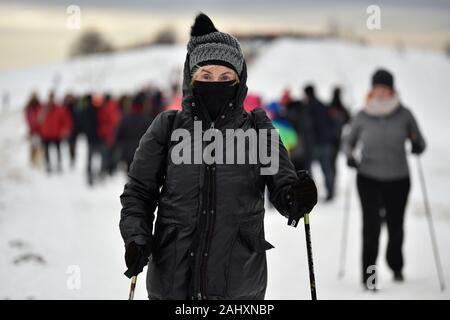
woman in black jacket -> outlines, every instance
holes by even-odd
[[[125,274],[129,277],[139,274],[148,263],[147,290],[150,299],[264,299],[267,281],[267,267],[265,251],[273,247],[264,237],[264,187],[268,187],[271,201],[280,213],[297,223],[305,212],[310,212],[318,200],[315,184],[306,172],[296,173],[285,148],[281,143],[270,144],[271,155],[277,155],[278,170],[268,175],[259,174],[268,166],[259,159],[256,163],[232,164],[220,161],[180,162],[174,158],[174,150],[186,141],[192,147],[188,140],[177,143],[171,139],[173,132],[195,134],[195,128],[199,126],[204,132],[211,128],[217,133],[225,135],[226,131],[232,129],[252,130],[273,129],[272,123],[262,110],[249,114],[244,111],[243,104],[247,91],[246,81],[247,77],[246,65],[238,41],[230,35],[218,31],[206,15],[199,13],[192,28],[184,70],[182,111],[168,110],[158,115],[142,138],[129,171],[129,180],[121,197],[122,206],[120,228],[126,247],[125,259],[128,269]],[[262,142],[260,137],[257,142],[245,144],[232,155],[248,155],[252,146]],[[206,151],[208,147],[205,141],[200,141],[200,150]],[[153,234],[154,212],[157,206],[158,210]],[[194,152],[197,141],[193,140]]]

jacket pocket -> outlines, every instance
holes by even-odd
[[[177,230],[175,225],[158,225],[155,231],[155,241],[153,251],[157,257],[159,253],[159,251],[169,244],[176,238]]]
[[[267,250],[268,250],[275,247],[274,246],[263,238],[264,237],[260,237],[252,232],[244,229],[240,228],[239,233],[239,238],[242,243],[251,251],[253,251],[259,253],[263,253]]]
[[[150,298],[163,299],[169,295],[172,290],[177,254],[176,255],[177,233],[177,229],[175,225],[170,225],[168,226],[160,226],[155,232],[155,241],[153,250],[148,264],[147,281],[147,288]]]
[[[267,283],[267,267],[265,251],[275,247],[258,235],[241,227],[238,232],[238,234],[231,251],[229,265],[227,275],[226,293],[228,299],[251,299],[265,290]]]

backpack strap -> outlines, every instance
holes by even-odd
[[[256,130],[260,129],[267,128],[267,124],[270,124],[270,120],[267,115],[264,109],[260,108],[255,108],[250,112],[251,120],[252,118],[253,125]]]
[[[173,141],[171,141],[171,137],[172,133],[176,128],[178,124],[179,114],[179,110],[170,110],[170,113],[167,118],[168,118],[167,126],[171,129],[167,131],[166,142],[165,158],[164,162],[165,164],[164,167],[164,171],[163,175],[164,177],[164,181],[167,175],[167,171],[166,173],[168,162],[167,157],[169,156],[169,152],[170,148],[172,145]]]
[[[170,130],[168,132],[166,141],[167,143],[167,153],[168,151],[172,145],[171,136],[173,131],[177,128],[179,120],[179,114],[180,114],[179,110],[172,110],[173,116],[169,117],[168,116],[169,121],[168,125],[170,128]]]

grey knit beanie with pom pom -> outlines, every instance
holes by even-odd
[[[194,23],[191,28],[191,38],[187,45],[187,49],[189,56],[189,67],[191,71],[197,66],[212,64],[224,65],[233,69],[240,75],[242,71],[244,59],[240,44],[236,38],[229,34],[218,31],[211,20],[207,15],[201,13],[197,15]]]

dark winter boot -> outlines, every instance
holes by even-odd
[[[403,282],[404,280],[404,279],[403,275],[401,271],[395,271],[394,274],[394,281],[399,282]]]

